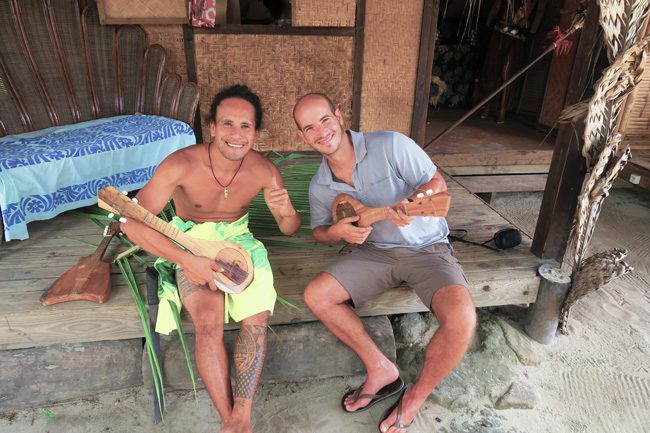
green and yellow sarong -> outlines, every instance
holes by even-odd
[[[236,221],[230,223],[226,222],[212,222],[198,223],[187,221],[175,216],[170,223],[175,227],[193,237],[213,241],[232,241],[238,243],[250,253],[254,267],[254,275],[251,284],[242,292],[238,294],[225,293],[224,308],[224,323],[228,323],[230,319],[239,321],[263,311],[269,311],[272,315],[277,295],[273,283],[273,276],[265,247],[261,242],[254,238],[248,227],[248,213]],[[177,285],[175,275],[180,266],[159,257],[154,266],[159,274],[158,286],[159,304],[156,331],[163,334],[168,334],[177,329],[169,302],[174,302],[180,311],[182,304]]]

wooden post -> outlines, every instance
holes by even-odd
[[[197,72],[196,70],[194,32],[193,27],[186,23],[183,27],[183,37],[186,66],[188,81],[198,84]],[[196,138],[198,144],[203,142],[201,118],[201,112],[200,101],[195,114],[195,118],[193,124],[193,128]]]
[[[524,326],[526,333],[537,342],[544,344],[549,344],[554,341],[559,321],[560,311],[567,294],[570,287],[571,281],[570,275],[561,271],[560,268],[553,265],[545,264],[539,267],[539,274],[542,279],[538,292],[536,301],[529,310],[527,320]]]
[[[531,250],[538,257],[554,259],[560,262],[564,254],[577,204],[577,199],[586,171],[585,161],[581,154],[581,128],[576,132],[571,124],[564,124],[559,127],[550,169]],[[598,16],[599,10],[596,2],[589,2],[569,83],[565,106],[569,106],[582,100],[588,83],[590,66],[594,60],[594,50],[599,30]]]
[[[355,31],[354,44],[354,58],[353,83],[352,106],[352,113],[351,126],[353,130],[360,130],[361,110],[361,97],[363,77],[364,51],[365,20],[366,0],[357,0],[356,9]]]
[[[437,29],[437,23],[439,7],[439,0],[424,0],[420,40],[420,46],[416,79],[414,103],[411,125],[410,136],[413,140],[421,146],[424,146],[428,105],[432,68],[435,46],[435,37]]]

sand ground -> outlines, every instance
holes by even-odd
[[[624,247],[629,250],[628,261],[636,270],[582,300],[573,309],[569,336],[559,336],[553,345],[545,346],[523,341],[531,358],[539,358],[539,362],[523,362],[513,354],[497,324],[513,323],[522,313],[516,308],[481,310],[481,341],[430,398],[410,429],[410,433],[431,432],[458,433],[462,432],[493,433],[545,432],[562,433],[650,433],[650,193],[639,189],[617,189],[607,200],[590,249],[595,252],[615,247]],[[151,395],[142,387],[104,394],[93,398],[2,414],[0,418],[0,432],[14,433],[33,432],[63,433],[86,432],[217,432],[220,422],[204,390],[199,391],[197,400],[191,392],[167,392],[167,411],[163,425],[153,425]],[[364,377],[349,377],[294,384],[269,384],[261,386],[256,397],[254,419],[256,432],[375,432],[381,414],[390,401],[358,414],[350,415],[340,412],[340,397],[346,390],[361,383]],[[500,194],[492,205],[532,235],[541,201],[541,193]],[[528,390],[531,409],[495,409],[495,402],[514,382]],[[399,350],[400,365],[408,370],[421,355],[418,346]],[[404,371],[407,377],[414,371]]]

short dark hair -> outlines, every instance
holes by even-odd
[[[336,113],[335,112],[337,108],[330,98],[326,94],[317,92],[313,92],[304,95],[298,99],[293,108],[292,114],[294,120],[299,130],[302,127],[298,123],[295,115],[297,106],[302,102],[305,98],[314,96],[322,98],[327,102],[332,113]]]
[[[223,89],[215,95],[210,107],[209,122],[211,123],[216,121],[217,112],[217,108],[223,100],[231,98],[237,98],[245,100],[253,105],[255,112],[255,129],[260,130],[262,126],[263,113],[260,99],[258,95],[256,94],[246,85],[237,84]]]

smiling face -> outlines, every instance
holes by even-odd
[[[216,111],[216,118],[214,122],[210,123],[210,131],[213,138],[213,143],[225,158],[232,161],[237,161],[243,159],[258,137],[255,122],[255,108],[251,103],[243,99],[237,98],[227,98],[220,102]]]
[[[294,111],[294,117],[299,129],[298,133],[302,140],[323,155],[333,155],[340,147],[344,132],[343,120],[340,112],[338,108],[333,111],[326,99],[318,95],[310,95],[300,100]]]

